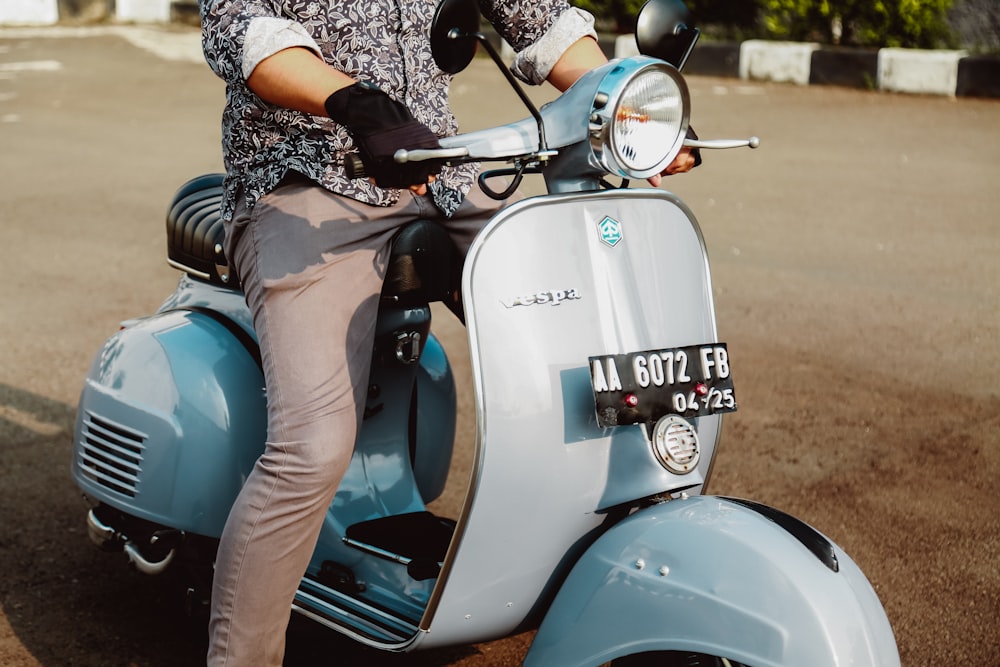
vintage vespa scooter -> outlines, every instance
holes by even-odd
[[[639,180],[662,170],[685,143],[690,98],[678,68],[698,34],[681,23],[675,0],[655,0],[642,12],[637,33],[643,56],[617,60],[589,74],[551,104],[521,122],[446,139],[439,150],[397,153],[397,160],[502,161],[514,188],[526,172],[543,174],[549,194],[520,201],[500,212],[483,231],[467,258],[461,282],[474,378],[478,434],[468,494],[458,517],[435,517],[426,506],[443,491],[455,434],[455,389],[449,363],[431,329],[428,303],[452,292],[448,238],[432,223],[418,220],[399,233],[383,295],[366,416],[349,470],[329,510],[316,551],[295,598],[293,610],[370,646],[398,652],[490,640],[537,626],[525,665],[682,664],[777,666],[898,665],[892,629],[873,589],[850,557],[816,530],[777,510],[750,501],[703,495],[719,439],[722,414],[737,409],[733,378],[739,367],[717,337],[706,249],[693,213],[675,196],[659,190],[610,187],[605,176]],[[80,398],[72,464],[74,480],[95,503],[87,518],[90,536],[103,547],[122,549],[140,571],[189,568],[193,591],[209,577],[215,547],[233,499],[265,443],[265,391],[251,318],[220,248],[220,175],[195,178],[179,190],[167,216],[169,261],[183,272],[176,290],[155,314],[128,321],[97,353]],[[439,67],[454,74],[468,65],[480,36],[474,2],[444,0],[432,35]],[[756,145],[750,141],[697,142],[707,148]]]

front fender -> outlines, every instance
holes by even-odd
[[[638,511],[601,536],[577,562],[549,609],[523,665],[598,665],[620,656],[651,651],[682,650],[723,657],[757,667],[863,665],[885,667],[900,664],[892,631],[879,599],[859,568],[844,552],[804,524],[763,506],[706,495],[672,501]],[[832,568],[806,546],[810,537],[827,545],[837,562]]]

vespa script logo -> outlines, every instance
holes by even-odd
[[[542,291],[529,295],[516,297],[511,299],[502,299],[501,303],[508,309],[520,306],[543,305],[547,305],[557,306],[567,301],[582,299],[582,297],[577,289],[560,290]]]

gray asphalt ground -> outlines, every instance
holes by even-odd
[[[1000,103],[693,77],[693,123],[703,137],[762,136],[761,149],[711,153],[698,171],[667,182],[698,215],[711,253],[720,332],[732,355],[741,411],[728,419],[711,489],[716,493],[756,498],[803,518],[843,545],[871,578],[893,623],[904,665],[1000,665],[1000,484],[1000,188]],[[121,555],[99,553],[87,540],[83,520],[86,507],[69,478],[72,422],[77,395],[92,355],[122,319],[152,311],[171,290],[178,275],[166,265],[162,217],[176,187],[193,175],[221,169],[219,123],[223,86],[197,58],[197,34],[187,29],[0,30],[0,626],[0,664],[21,667],[101,666],[152,667],[199,664],[204,650],[201,625],[186,621],[169,585],[128,570]],[[288,664],[517,665],[531,635],[466,648],[405,656],[381,656],[295,620],[290,631]],[[453,100],[467,130],[525,115],[488,62],[478,62],[453,85]],[[461,378],[468,373],[462,329],[443,314],[435,323]],[[457,468],[468,466],[472,420],[461,422]],[[440,504],[454,509],[464,493],[460,471]]]

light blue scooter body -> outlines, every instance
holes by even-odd
[[[627,654],[674,650],[724,657],[757,667],[832,667],[840,665],[887,667],[900,664],[893,634],[878,597],[858,567],[842,550],[827,542],[833,564],[823,561],[787,530],[759,512],[731,500],[708,496],[675,499],[636,512],[601,537],[578,561],[553,602],[524,662],[525,667],[549,665],[598,665]]]
[[[210,537],[219,537],[233,502],[264,446],[266,435],[266,394],[250,315],[241,293],[182,276],[176,290],[153,316],[129,321],[98,351],[84,384],[78,408],[72,477],[86,494],[125,513],[159,525]],[[442,493],[454,439],[455,389],[450,367],[438,340],[429,335],[419,364],[412,365],[411,378],[421,398],[415,417],[414,444],[407,437],[409,415],[377,415],[367,428],[375,445],[358,448],[344,484],[365,489],[342,519],[350,523],[370,518],[372,506],[427,503]],[[380,320],[380,332],[384,332],[430,319],[428,309],[399,309]],[[396,387],[380,365],[374,364],[373,383],[380,383],[384,392],[412,392],[412,385],[403,380]],[[377,440],[397,440],[391,458]]]
[[[544,196],[519,202],[500,213],[480,235],[467,260],[464,283],[480,431],[472,485],[443,574],[422,622],[421,648],[491,639],[541,622],[526,665],[596,665],[617,656],[653,650],[693,650],[763,665],[896,665],[893,636],[877,598],[854,564],[837,549],[842,572],[834,573],[798,540],[759,513],[732,502],[697,496],[707,481],[720,432],[720,415],[694,419],[702,454],[699,464],[683,474],[670,473],[654,457],[643,425],[602,427],[597,423],[587,357],[717,342],[711,281],[702,236],[690,210],[671,193],[646,189]],[[644,498],[691,495],[692,499],[656,504],[616,523],[625,508],[641,506]],[[739,397],[739,355],[734,349],[733,370]]]
[[[702,449],[700,463],[683,475],[672,474],[656,460],[642,425],[602,428],[597,421],[588,357],[717,342],[712,291],[703,239],[690,211],[672,194],[650,188],[544,196],[523,200],[501,211],[479,235],[466,260],[463,285],[478,415],[478,441],[469,494],[438,586],[420,625],[426,632],[420,647],[471,643],[503,636],[537,623],[575,560],[611,522],[614,509],[654,495],[683,490],[697,494],[707,478],[722,422],[718,415],[696,419]]]
[[[262,449],[267,425],[262,372],[248,349],[220,319],[196,309],[211,303],[215,312],[228,312],[237,324],[244,309],[241,295],[183,279],[171,301],[182,302],[194,310],[173,303],[151,317],[130,321],[100,349],[85,380],[78,407],[75,450],[72,465],[73,479],[85,493],[123,512],[155,524],[211,537],[219,537],[233,501]]]
[[[588,665],[637,651],[683,649],[722,654],[754,665],[897,664],[890,630],[877,599],[859,571],[838,549],[841,572],[833,573],[786,531],[744,506],[709,497],[674,500],[639,511],[609,528],[619,508],[651,496],[700,492],[709,475],[722,420],[717,415],[694,420],[703,450],[700,464],[679,476],[656,462],[643,426],[601,427],[596,423],[587,356],[716,342],[712,289],[702,237],[690,211],[669,192],[642,190],[540,197],[511,206],[493,220],[470,251],[464,280],[480,433],[469,493],[439,576],[413,580],[405,566],[344,544],[345,528],[369,519],[420,511],[441,489],[454,435],[454,388],[447,360],[434,337],[428,338],[415,378],[419,396],[413,469],[399,414],[380,410],[373,400],[363,436],[324,525],[314,557],[294,603],[297,610],[370,645],[398,651],[495,639],[542,622],[526,664]],[[83,491],[122,511],[149,521],[207,536],[219,536],[232,501],[264,445],[266,409],[262,375],[252,352],[253,333],[241,293],[184,278],[157,315],[130,323],[101,349],[84,386],[73,474]],[[323,579],[325,565],[348,568],[365,587],[346,592]],[[405,388],[393,386],[375,363],[372,384],[382,384],[386,406],[404,401]],[[422,325],[420,313],[401,312],[379,326],[383,333]],[[608,233],[608,220],[621,225],[617,236]]]

